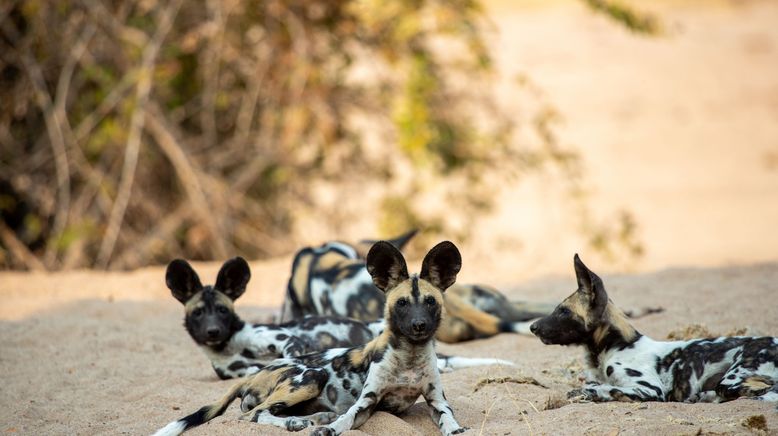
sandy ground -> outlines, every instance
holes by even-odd
[[[651,4],[667,18],[670,33],[660,38],[637,38],[575,2],[558,1],[549,6],[535,2],[517,9],[503,1],[493,6],[498,64],[506,81],[522,71],[531,75],[563,115],[561,142],[582,148],[594,210],[605,215],[620,207],[634,211],[647,255],[635,265],[611,265],[582,248],[574,209],[565,207],[560,188],[545,180],[530,181],[503,193],[503,209],[483,226],[481,242],[465,249],[461,282],[480,282],[500,286],[513,297],[554,302],[573,290],[572,253],[578,250],[593,269],[603,272],[613,300],[622,307],[665,306],[666,312],[637,320],[638,330],[658,338],[692,323],[703,323],[713,332],[724,333],[747,326],[752,332],[778,335],[778,231],[778,25],[778,4],[771,2],[711,2],[704,8],[693,2]],[[53,274],[0,273],[0,432],[7,434],[143,434],[218,398],[232,383],[217,380],[205,358],[189,339],[181,325],[183,310],[164,287],[164,268],[157,267],[122,273],[76,271]],[[517,362],[518,368],[475,368],[442,375],[444,386],[457,416],[473,435],[579,434],[748,434],[741,421],[750,416],[765,415],[771,434],[778,434],[778,414],[769,405],[743,400],[722,404],[572,404],[544,410],[575,385],[583,357],[580,350],[544,345],[531,337],[503,336],[440,349],[451,354],[500,357]],[[237,309],[248,320],[264,320],[280,302],[291,257],[252,263],[253,278]],[[424,405],[416,405],[402,418],[379,413],[353,434],[437,434]],[[286,434],[276,429],[237,421],[235,405],[225,415],[191,434]],[[503,376],[532,376],[544,387],[515,383],[493,384],[474,389],[481,378]],[[205,281],[213,281],[219,264],[196,265]],[[612,275],[612,271],[637,271],[631,275]]]
[[[128,274],[78,272],[47,275],[1,274],[0,282],[15,292],[3,291],[3,319],[0,323],[0,369],[3,393],[0,397],[0,432],[7,434],[145,434],[220,397],[233,382],[217,380],[206,359],[188,337],[182,326],[183,309],[165,290],[162,268],[150,268]],[[752,415],[764,415],[772,432],[778,431],[778,414],[772,405],[744,399],[724,404],[571,404],[545,411],[550,400],[563,399],[566,392],[579,384],[577,376],[583,362],[581,349],[543,345],[534,338],[507,335],[456,345],[439,345],[442,352],[459,355],[500,357],[515,362],[519,367],[480,367],[442,374],[447,395],[460,422],[472,429],[469,434],[497,435],[546,434],[690,434],[748,434],[741,422]],[[604,277],[612,299],[624,307],[663,305],[667,311],[637,320],[634,324],[642,333],[660,338],[693,322],[705,324],[709,330],[721,333],[747,327],[750,332],[778,335],[778,307],[775,303],[778,263],[719,269],[674,269],[650,274]],[[402,418],[382,413],[368,421],[357,434],[435,435],[436,431],[423,404],[417,404]],[[515,298],[556,301],[570,293],[575,283],[571,273],[568,277],[527,282],[506,291]],[[226,414],[191,434],[286,434],[274,428],[237,421],[238,410],[235,404]],[[265,320],[270,310],[253,305],[267,265],[254,264],[255,278],[238,310],[247,320]],[[35,294],[55,295],[59,292],[79,292],[80,298],[43,308],[35,302]],[[475,389],[482,378],[503,376],[535,378],[543,387],[518,383],[491,384]],[[8,308],[31,309],[30,314],[10,321]],[[214,264],[202,269],[204,277],[214,278]]]

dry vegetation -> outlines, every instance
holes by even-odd
[[[54,5],[34,0],[13,0],[0,7],[0,244],[0,265],[13,268],[52,269],[80,267],[129,268],[166,261],[174,255],[197,259],[223,258],[236,252],[253,258],[291,251],[299,242],[299,216],[315,213],[334,234],[349,217],[342,204],[359,202],[370,191],[370,204],[383,234],[418,226],[465,240],[476,217],[490,208],[494,183],[554,164],[573,186],[581,176],[575,153],[558,144],[553,133],[554,113],[546,108],[526,123],[535,129],[536,144],[518,143],[514,130],[521,123],[496,108],[487,85],[494,72],[482,36],[487,24],[478,2],[308,1],[297,0],[184,2],[67,0]],[[591,228],[592,244],[607,251],[609,239],[630,240],[635,225],[627,213],[613,229]],[[637,16],[615,2],[590,2],[592,6],[631,26]],[[420,213],[425,200],[410,201],[434,196],[450,206],[447,212]],[[353,194],[351,198],[323,196],[327,189]]]

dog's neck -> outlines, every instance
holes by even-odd
[[[610,302],[608,302],[601,321],[593,330],[586,345],[588,354],[589,364],[595,368],[599,366],[599,357],[602,353],[615,348],[625,348],[636,342],[642,336],[628,321],[624,313]]]
[[[434,347],[434,335],[424,341],[413,341],[401,335],[396,334],[392,334],[389,339],[389,343],[393,349],[412,354],[417,354],[425,352],[432,344]]]
[[[383,332],[365,345],[353,349],[349,354],[352,362],[356,367],[377,360],[381,360],[385,358],[395,358],[404,364],[406,363],[412,366],[421,359],[427,359],[430,355],[435,359],[434,340],[434,334],[429,340],[422,343],[411,341],[401,335],[393,334],[388,326]],[[387,356],[387,351],[391,354]]]

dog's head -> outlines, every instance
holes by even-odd
[[[578,289],[558,305],[552,313],[532,324],[531,331],[546,344],[573,345],[587,343],[594,333],[606,320],[605,314],[608,303],[608,296],[604,288],[602,280],[584,264],[576,253],[574,263],[578,285]]]
[[[234,311],[233,301],[242,295],[250,278],[250,270],[246,261],[238,256],[224,263],[219,272],[214,286],[203,286],[197,274],[187,261],[180,259],[174,260],[168,265],[166,275],[166,283],[173,296],[185,306],[185,327],[195,342],[201,345],[215,347],[225,343],[238,330],[242,327],[242,322]]]
[[[409,276],[404,257],[394,245],[385,241],[379,241],[373,245],[366,258],[366,265],[376,287],[386,293],[387,298],[384,317],[392,334],[405,339],[415,345],[423,344],[432,339],[440,323],[443,310],[443,292],[455,282],[457,274],[461,268],[461,256],[455,245],[447,240],[432,248],[423,260],[422,269],[419,275]]]

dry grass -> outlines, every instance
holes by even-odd
[[[703,338],[712,338],[724,336],[733,336],[754,335],[755,333],[750,327],[736,327],[722,334],[710,331],[705,324],[691,324],[686,326],[678,328],[669,332],[667,336],[667,340],[687,340]]]
[[[741,425],[747,428],[752,431],[766,434],[770,431],[767,425],[767,421],[765,416],[760,414],[761,415],[753,415],[747,418],[742,421]]]

